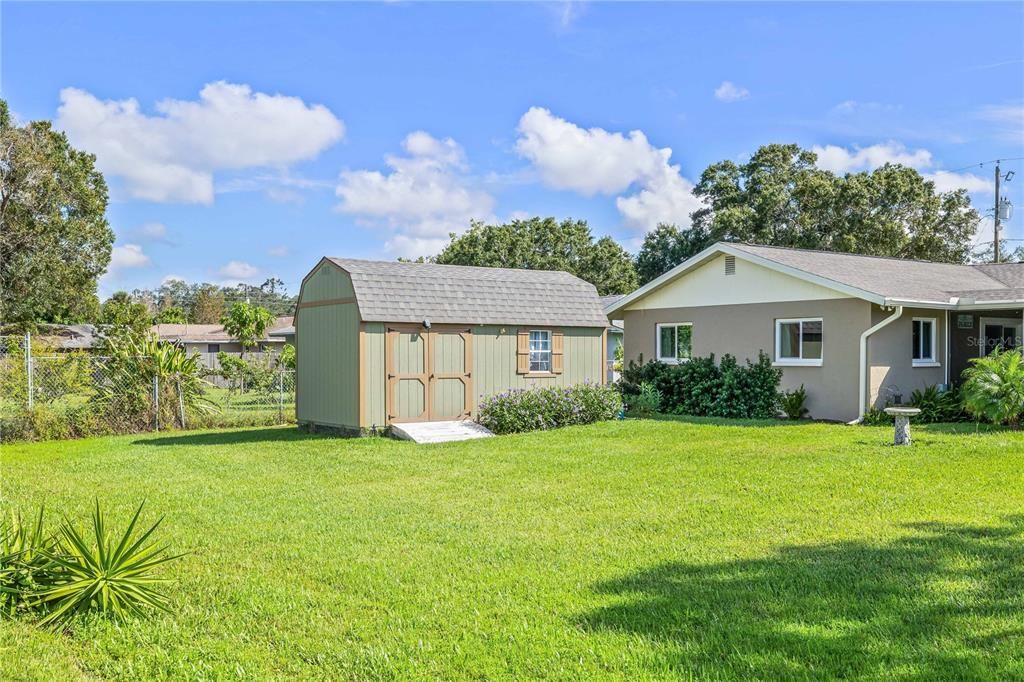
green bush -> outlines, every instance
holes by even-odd
[[[628,404],[628,414],[633,417],[644,418],[648,418],[659,412],[661,401],[661,396],[654,384],[650,382],[642,382],[640,386],[640,390],[639,394],[631,398]]]
[[[970,418],[963,408],[957,389],[942,391],[934,385],[921,389],[914,390],[911,395],[910,406],[920,409],[921,413],[913,419],[923,423],[946,423],[964,421]]]
[[[804,386],[801,384],[800,388],[789,391],[781,392],[779,400],[780,408],[787,418],[794,420],[800,419],[808,415],[809,411],[806,406],[807,394]]]
[[[773,367],[770,358],[761,351],[756,362],[747,361],[741,366],[732,355],[725,355],[717,364],[714,355],[693,358],[688,362],[672,365],[652,361],[645,364],[630,363],[623,372],[619,387],[627,404],[640,393],[640,386],[646,382],[655,386],[661,397],[660,411],[677,414],[737,418],[771,418],[778,414],[778,388],[782,374],[780,369]]]
[[[502,434],[552,429],[572,425],[587,424],[616,418],[622,411],[622,400],[618,391],[612,387],[586,383],[564,388],[554,387],[510,390],[485,399],[480,405],[478,411],[478,422],[496,434]]]
[[[985,357],[971,359],[971,365],[963,374],[964,381],[961,391],[964,406],[972,415],[996,424],[1007,424],[1015,429],[1019,427],[1021,419],[1024,414],[1024,362],[1019,349],[1002,350],[998,349]]]

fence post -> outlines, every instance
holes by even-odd
[[[34,370],[32,358],[31,343],[31,333],[26,332],[25,337],[25,365],[27,388],[27,406],[30,411],[33,409],[34,401],[33,392],[34,394],[34,387],[33,374]]]
[[[160,423],[159,414],[160,410],[159,405],[159,379],[158,375],[154,375],[153,386],[154,423],[154,431],[160,431]]]
[[[180,382],[180,374],[176,378],[176,384],[179,408],[181,424],[183,430],[187,428],[184,402]]]
[[[279,391],[278,400],[278,420],[277,422],[279,425],[283,423],[283,393],[284,389],[283,384],[283,378],[284,372],[282,368],[278,374],[278,387]]]

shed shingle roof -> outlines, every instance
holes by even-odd
[[[348,272],[351,278],[361,319],[367,321],[420,323],[427,318],[433,323],[478,324],[513,324],[559,326],[604,327],[608,324],[594,286],[566,272],[429,264],[372,261],[331,257],[332,262]]]

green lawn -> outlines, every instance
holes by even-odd
[[[160,536],[187,556],[175,566],[177,613],[121,625],[99,618],[81,620],[71,633],[50,634],[25,623],[0,623],[0,679],[471,678],[800,678],[1003,679],[1024,677],[1024,433],[917,428],[914,448],[886,446],[892,429],[825,425],[728,425],[675,421],[632,421],[440,446],[421,446],[378,439],[346,440],[306,436],[291,428],[136,436],[4,446],[0,461],[4,503],[70,511],[83,521],[96,494],[122,520],[142,497],[149,499],[147,518],[167,513]]]

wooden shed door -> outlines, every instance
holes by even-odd
[[[472,412],[472,335],[469,329],[446,328],[434,329],[427,332],[419,328],[396,326],[387,327],[386,343],[387,413],[389,422],[401,422],[462,419],[470,417]]]
[[[430,420],[449,420],[470,418],[472,411],[472,334],[470,329],[443,328],[430,330],[430,357],[431,363],[429,367]]]

